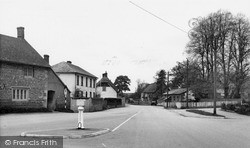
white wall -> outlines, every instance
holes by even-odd
[[[81,89],[79,90],[83,91],[83,96],[85,96],[86,98],[86,91],[87,93],[87,97],[91,97],[90,96],[90,91],[92,95],[91,96],[92,98],[94,95],[95,92],[96,94],[96,88],[93,88],[93,85],[94,81],[92,77],[92,87],[90,87],[90,77],[88,77],[88,87],[86,87],[86,76],[83,76],[83,87],[81,84],[81,76],[83,75],[79,75],[79,85],[75,85],[77,84],[76,80],[77,82],[77,75],[73,74],[58,74],[58,75],[61,79],[67,86],[71,92],[71,97],[74,97],[75,89]]]
[[[71,92],[70,98],[71,97],[73,97],[75,90],[75,84],[76,86],[75,78],[75,74],[58,74],[57,72],[58,75],[65,84],[66,86],[67,84],[67,86]]]
[[[100,95],[101,98],[117,98],[117,92],[111,87],[106,87],[106,91],[102,91],[102,87],[97,87],[96,91],[97,89],[97,94]]]

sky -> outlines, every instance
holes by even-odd
[[[157,72],[162,69],[169,72],[177,63],[185,60],[187,56],[185,53],[186,45],[189,40],[187,32],[191,29],[188,24],[190,19],[200,17],[204,17],[213,12],[220,10],[226,10],[231,12],[235,15],[242,12],[248,19],[250,16],[250,0],[148,0],[49,0],[0,0],[0,34],[16,37],[17,33],[16,28],[21,26],[25,28],[25,38],[37,51],[42,56],[47,53],[50,57],[50,65],[54,65],[63,61],[69,61],[95,75],[100,79],[106,70],[109,78],[114,82],[117,76],[126,75],[131,79],[130,89],[133,93],[136,88],[137,79],[149,83],[153,83]]]

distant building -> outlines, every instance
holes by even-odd
[[[98,97],[103,99],[107,101],[107,106],[112,107],[125,106],[125,98],[120,98],[118,95],[118,90],[117,88],[111,81],[108,77],[108,75],[106,71],[101,79],[101,80],[98,81],[97,86],[97,95]]]
[[[33,47],[25,40],[24,35],[24,27],[17,27],[17,38],[4,35],[0,34],[0,109],[12,108],[16,109],[21,108],[29,108],[36,109],[45,108],[49,110],[53,110],[60,106],[64,107],[67,106],[66,102],[70,92],[67,87],[55,74],[51,68],[49,64],[49,56],[45,54],[45,59],[43,59]]]
[[[145,102],[149,104],[151,104],[151,101],[154,100],[156,101],[157,100],[161,98],[157,98],[157,94],[156,96],[157,90],[157,84],[155,83],[150,83],[152,84],[148,84],[142,92],[141,95],[141,101]],[[167,87],[166,86],[165,84],[164,86],[164,92],[165,92]]]
[[[108,77],[108,75],[106,71],[103,75],[103,78],[102,76],[101,80],[98,81],[97,86],[97,95],[101,98],[117,98],[118,96],[118,90],[117,88],[111,81]]]
[[[171,90],[167,93],[164,93],[165,99],[166,101],[173,102],[181,102],[186,101],[187,89],[185,88],[177,88],[179,89],[175,89]],[[195,100],[195,99],[191,91],[189,91],[188,94],[188,99],[191,100]],[[168,97],[167,95],[168,94]]]

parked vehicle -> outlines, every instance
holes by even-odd
[[[151,100],[151,105],[157,106],[157,101],[153,100],[152,102]]]

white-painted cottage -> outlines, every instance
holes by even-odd
[[[108,75],[106,71],[103,75],[103,76],[100,81],[96,84],[96,92],[98,97],[106,99],[104,98],[118,98],[118,93],[117,93],[118,91],[116,87],[111,81],[108,77]]]

